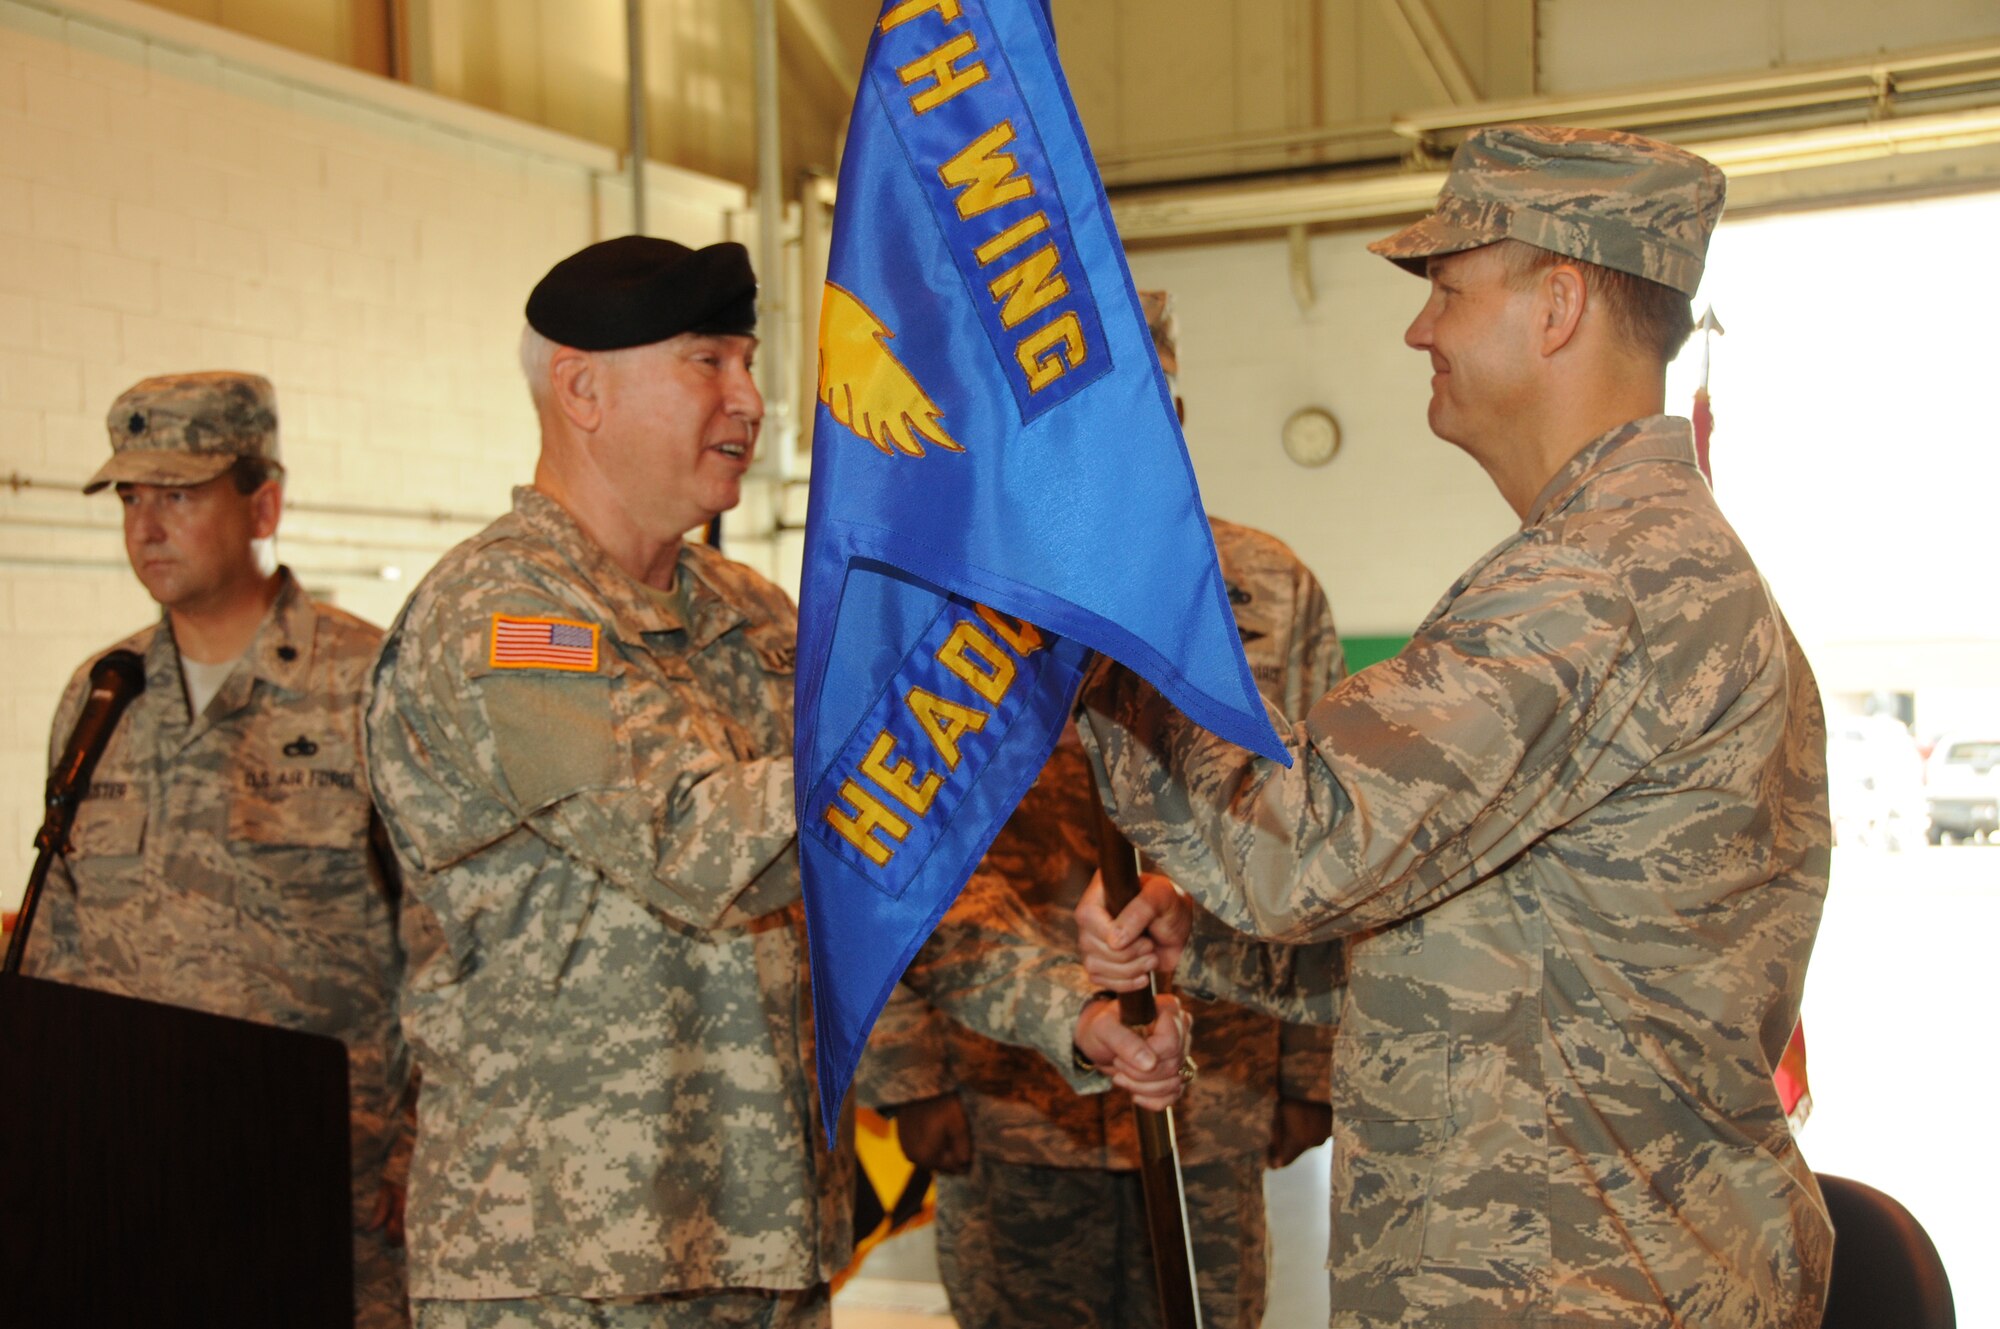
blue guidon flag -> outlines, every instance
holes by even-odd
[[[1230,740],[1285,761],[1245,661],[1185,448],[1095,168],[1059,68],[1044,0],[889,0],[874,27],[845,150],[820,330],[819,397],[801,599],[796,745],[799,847],[809,925],[821,1100],[829,1139],[867,1035],[901,973],[945,912],[1058,740],[1091,651],[1103,652],[1148,678],[1191,719]]]

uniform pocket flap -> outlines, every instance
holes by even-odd
[[[352,771],[302,772],[307,778],[317,775],[322,783],[272,788],[244,789],[234,792],[228,810],[229,839],[263,846],[347,850],[357,850],[365,843],[370,805]]]
[[[147,813],[144,800],[136,797],[103,798],[91,797],[81,802],[71,828],[70,843],[77,856],[130,857],[139,854],[143,842]]]
[[[791,630],[780,631],[775,625],[761,625],[745,631],[746,639],[758,657],[762,669],[769,674],[789,675],[796,672],[796,645]]]
[[[1342,1033],[1336,1037],[1334,1052],[1333,1103],[1336,1116],[1351,1121],[1436,1121],[1450,1116],[1449,1035],[1442,1032],[1407,1035],[1371,1035]]]

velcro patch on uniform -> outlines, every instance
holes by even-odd
[[[544,669],[592,672],[598,669],[598,625],[555,618],[513,616],[493,613],[488,662],[493,668]]]

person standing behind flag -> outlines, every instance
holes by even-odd
[[[1284,941],[1350,937],[1333,1063],[1332,1324],[1340,1329],[1404,1326],[1818,1326],[1824,1306],[1833,1237],[1817,1184],[1789,1131],[1771,1076],[1795,1023],[1831,861],[1823,713],[1810,666],[1698,469],[1688,421],[1663,416],[1666,365],[1683,342],[1725,181],[1712,164],[1664,143],[1617,132],[1520,125],[1474,130],[1459,147],[1434,213],[1371,247],[1430,281],[1430,296],[1404,338],[1431,361],[1430,427],[1478,460],[1524,525],[1459,579],[1401,653],[1334,688],[1292,732],[1290,771],[1208,739],[1128,677],[1114,677],[1086,697],[1089,732],[1127,834],[1228,926]],[[1291,979],[1271,952],[1192,915],[1172,891],[1155,884],[1114,924],[1094,888],[1077,914],[1095,975],[1116,985],[1177,964],[1184,981],[1286,1009]]]
[[[1138,1173],[1139,1147],[1128,1097],[1079,1095],[1036,1059],[954,1024],[902,988],[891,1001],[863,1059],[859,1080],[864,1101],[892,1110],[906,1155],[937,1174],[938,1262],[954,1316],[963,1329],[1090,1325],[1105,1329],[1140,1329],[1160,1323]],[[1176,1113],[1176,1129],[1203,1323],[1209,1329],[1257,1329],[1265,1310],[1267,1258],[1263,1171],[1289,1162],[1326,1138],[1332,1029],[1285,1023],[1237,1004],[1191,1000],[1197,1076]],[[1222,572],[1249,663],[1261,692],[1294,720],[1346,674],[1326,594],[1311,573],[1283,543],[1261,532],[1211,517]],[[1062,935],[1097,862],[1097,791],[1073,725],[986,855],[982,868],[1000,875],[1053,935]],[[1140,291],[1166,380],[1179,408],[1177,329],[1166,292]],[[1050,1232],[1064,1232],[1065,1259],[1048,1259]]]
[[[764,409],[751,375],[756,287],[744,248],[629,236],[592,245],[556,264],[528,297],[521,355],[542,434],[533,486],[515,490],[513,512],[444,557],[414,593],[381,648],[368,720],[368,766],[411,892],[438,916],[445,944],[405,985],[404,1022],[426,1081],[409,1216],[412,1296],[421,1329],[545,1326],[826,1325],[829,1277],[848,1259],[852,1150],[829,1150],[817,1112],[790,760],[796,618],[788,597],[754,572],[682,537],[736,503]],[[1068,1065],[1075,1049],[1121,1069],[1114,1080],[1164,1102],[1178,1092],[1179,1026],[1162,1020],[1150,1046],[1091,994],[1072,956],[1007,950],[1016,925],[997,890],[996,914],[977,914],[922,953],[911,973],[961,1016],[991,1017]]]

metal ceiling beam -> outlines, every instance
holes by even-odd
[[[804,38],[809,53],[841,90],[844,96],[851,100],[857,87],[858,70],[835,35],[832,24],[819,0],[781,0],[783,13]]]
[[[1125,243],[1187,241],[1223,235],[1283,231],[1294,226],[1381,224],[1423,212],[1432,204],[1444,171],[1403,169],[1327,178],[1260,181],[1240,184],[1121,193],[1111,201],[1114,218]],[[1755,136],[1683,142],[1740,182],[1814,168],[1964,149],[1990,149],[2000,159],[2000,105],[1981,108]]]
[[[1477,102],[1480,95],[1469,71],[1451,42],[1429,0],[1380,0],[1381,5],[1419,70],[1440,100],[1459,107]]]
[[[1835,122],[1974,108],[2000,100],[2000,44],[1981,42],[1736,76],[1574,95],[1492,101],[1422,110],[1376,120],[1163,143],[1103,154],[1098,161],[1108,186],[1118,192],[1185,186],[1313,165],[1326,169],[1386,162],[1401,155],[1418,168],[1446,156],[1464,132],[1479,125],[1528,120],[1659,133],[1666,137],[1719,137],[1732,120],[1742,132],[1819,127]]]
[[[2000,89],[2000,44],[1984,42],[1888,54],[1866,61],[1841,61],[1799,66],[1731,78],[1708,79],[1572,95],[1487,102],[1474,106],[1452,106],[1394,116],[1390,124],[1399,135],[1418,141],[1487,124],[1526,120],[1573,124],[1629,126],[1763,114],[1806,106],[1875,103],[1886,111],[1896,100],[1939,95],[1958,89]]]

